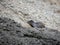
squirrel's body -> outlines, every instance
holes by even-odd
[[[32,20],[28,21],[28,23],[29,23],[31,27],[43,28],[45,28],[45,25],[41,22],[35,22]]]

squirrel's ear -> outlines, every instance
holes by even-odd
[[[33,25],[34,21],[32,20],[31,20],[27,22],[31,27],[35,27]]]

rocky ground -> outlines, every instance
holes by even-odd
[[[36,28],[30,27],[32,28],[26,28],[22,27],[22,26],[13,20],[12,20],[8,18],[0,17],[0,45],[60,45],[60,32],[59,32],[56,30],[47,28],[47,27],[40,28]]]
[[[30,27],[26,22],[30,20],[33,20],[37,22],[38,21],[40,21],[44,23],[46,27],[52,28],[55,29],[60,30],[60,0],[0,0],[0,16],[7,17],[15,20],[16,22],[21,23],[22,26],[26,25],[24,26],[27,27],[27,26]]]
[[[0,0],[0,45],[60,45],[60,0]]]

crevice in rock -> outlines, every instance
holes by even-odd
[[[58,41],[57,40],[50,38],[44,38],[40,36],[38,37],[39,36],[36,37],[32,35],[24,34],[23,38],[24,37],[28,37],[33,38],[41,39],[48,40]]]
[[[54,44],[54,42],[56,42],[56,44],[55,45],[60,45],[60,42],[54,39],[51,38],[51,39],[49,38],[48,40],[47,38],[42,38],[42,37],[36,37],[32,35],[24,34],[24,37],[28,37],[28,38],[35,38],[39,40],[43,40],[43,41],[41,41],[43,43],[42,45],[47,45],[45,44],[46,42],[51,42],[52,43],[52,45]],[[45,41],[45,43],[43,41]]]

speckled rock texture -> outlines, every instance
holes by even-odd
[[[60,45],[60,0],[0,0],[0,45]],[[35,21],[31,23],[28,21],[32,20]],[[44,26],[41,26],[42,25]]]
[[[52,28],[55,29],[60,30],[60,0],[0,0],[0,16],[7,17],[15,20],[16,22],[21,23],[22,26],[26,27],[30,27],[26,22],[30,20],[33,20],[37,22],[38,21],[40,21],[44,23],[46,27]]]
[[[29,28],[25,28],[23,27],[19,24],[13,20],[9,19],[10,18],[0,17],[0,45],[60,45],[60,32],[57,31],[57,30],[46,28],[48,27],[42,28],[31,28],[33,27]]]

